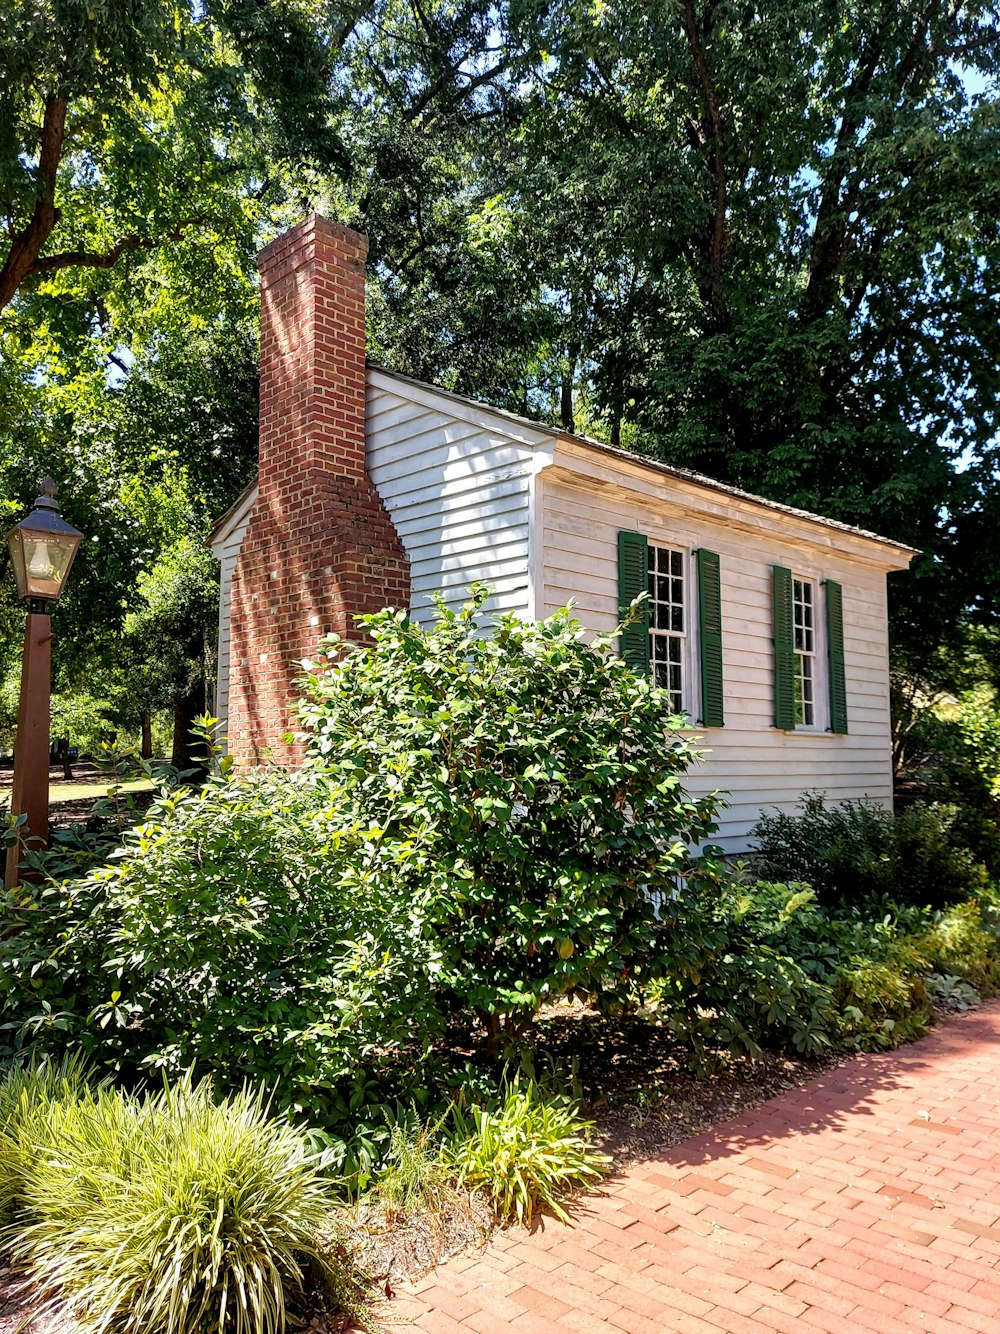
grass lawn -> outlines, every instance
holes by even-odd
[[[71,823],[86,818],[95,802],[106,795],[110,787],[116,784],[113,776],[97,768],[87,761],[74,764],[74,777],[72,781],[65,781],[62,765],[52,766],[49,772],[49,801],[53,819],[58,823],[67,820]],[[120,780],[117,784],[123,793],[140,793],[153,791],[153,784],[147,776],[142,776]],[[7,807],[13,775],[11,765],[8,761],[0,767],[0,808]]]
[[[108,789],[112,785],[110,781],[96,782],[90,781],[52,783],[50,787],[50,803],[58,803],[88,798],[95,800],[105,795]],[[148,778],[144,778],[124,781],[119,784],[122,791],[132,792],[151,791],[154,785]]]

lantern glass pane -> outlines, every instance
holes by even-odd
[[[57,536],[36,534],[29,532],[22,532],[25,566],[25,579],[29,596],[55,600],[60,596],[77,544],[76,540]]]

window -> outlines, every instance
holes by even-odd
[[[793,644],[795,656],[794,695],[795,726],[813,727],[816,721],[815,702],[816,668],[815,587],[812,581],[793,577]]]
[[[682,549],[653,545],[644,533],[622,530],[618,534],[619,612],[623,625],[619,641],[620,654],[633,670],[669,692],[671,709],[677,713],[688,712],[699,725],[715,728],[724,726],[724,701],[721,570],[719,554],[706,549],[691,553]]]
[[[796,575],[787,567],[773,566],[774,726],[784,731],[825,729],[838,736],[848,733],[847,690],[844,632],[844,602],[842,586],[834,580]]]
[[[686,599],[685,552],[678,549],[648,546],[648,588],[650,604],[649,631],[649,654],[652,677],[655,684],[670,693],[672,711],[682,713],[685,707],[686,677],[685,665],[687,628],[686,621]]]

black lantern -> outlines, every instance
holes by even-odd
[[[19,596],[33,604],[37,602],[55,602],[61,595],[83,535],[60,516],[55,498],[56,484],[50,479],[45,479],[32,511],[8,533],[7,539]]]

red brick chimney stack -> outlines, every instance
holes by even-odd
[[[365,238],[314,213],[261,252],[261,388],[259,442],[259,496],[251,514],[234,575],[231,614],[231,678],[228,725],[230,752],[242,763],[297,763],[302,751],[282,746],[281,737],[294,727],[295,677],[324,634],[334,631],[352,638],[362,637],[351,617],[387,606],[409,606],[409,564],[397,534],[365,467]]]

